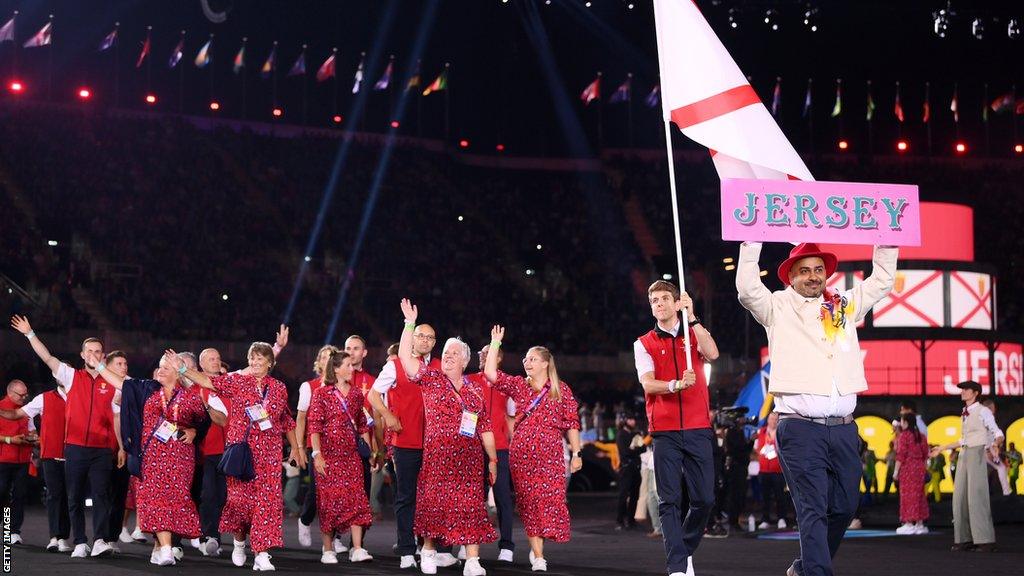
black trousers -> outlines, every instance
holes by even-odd
[[[788,498],[785,492],[785,479],[781,473],[760,473],[758,476],[761,484],[763,499],[763,507],[762,522],[777,523],[777,521],[787,519],[788,515]],[[774,505],[774,515],[772,511]]]
[[[24,510],[28,479],[28,463],[0,463],[0,503],[11,508],[10,525],[10,531],[14,534],[19,534],[24,520]]]
[[[416,549],[416,541],[413,529],[416,501],[416,494],[419,473],[422,465],[423,450],[394,447],[393,456],[396,483],[394,508],[397,528],[397,554],[401,556],[414,554]]]
[[[312,449],[307,449],[308,463],[306,469],[303,473],[308,477],[309,481],[308,489],[305,496],[300,514],[300,521],[304,524],[308,526],[312,525],[317,513],[316,500],[316,486],[314,466],[312,464]]]
[[[690,430],[661,432],[653,434],[655,476],[657,480],[657,489],[668,573],[685,572],[688,564],[688,557],[694,554],[703,536],[714,504],[715,470],[712,453],[713,431],[709,428]]]
[[[130,479],[131,476],[128,470],[127,465],[117,468],[115,463],[111,473],[110,486],[110,514],[108,520],[108,528],[106,540],[113,542],[118,540],[123,524],[124,516],[126,508],[126,500],[129,489]]]
[[[206,455],[203,460],[202,471],[202,486],[201,501],[199,507],[202,534],[207,537],[220,540],[219,524],[222,510],[226,502],[226,477],[217,470],[222,454]]]
[[[67,539],[70,534],[70,520],[68,508],[68,493],[65,478],[65,461],[56,459],[43,459],[41,463],[43,476],[46,487],[46,505],[50,538],[55,537],[59,539]]]
[[[93,530],[95,539],[105,539],[108,533],[108,523],[110,511],[110,484],[111,472],[114,464],[112,451],[108,448],[94,448],[69,444],[65,445],[65,469],[68,496],[69,510],[75,545],[87,543],[85,527],[85,501],[87,497],[87,487],[90,488],[93,501]]]
[[[618,484],[618,499],[616,523],[620,525],[635,525],[634,516],[639,497],[641,477],[639,461],[620,465]]]
[[[498,459],[497,478],[493,488],[498,520],[500,538],[498,543],[499,549],[515,550],[515,545],[512,538],[512,530],[514,511],[513,493],[509,461],[509,450],[500,448],[496,453]],[[483,497],[486,501],[489,486],[490,487],[488,470],[489,458],[484,453],[484,462]]]
[[[747,479],[748,469],[747,462],[742,461],[733,463],[727,470],[726,474],[727,494],[727,503],[726,510],[729,522],[733,526],[739,525],[739,518],[745,508],[747,488]]]

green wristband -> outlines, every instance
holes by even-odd
[[[491,349],[495,349],[500,348],[501,344],[502,344],[501,341],[496,341],[492,340],[490,343],[490,347]]]
[[[404,330],[407,331],[413,331],[415,328],[415,323],[413,323],[406,321],[404,324]]]

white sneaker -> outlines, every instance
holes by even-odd
[[[320,561],[323,564],[338,564],[337,554],[332,550],[322,551],[322,555]]]
[[[189,544],[195,549],[200,549],[201,545],[201,540],[198,538],[194,538],[189,540]]]
[[[449,553],[435,553],[435,560],[437,567],[449,567],[458,564],[459,560],[453,554]]]
[[[160,553],[158,548],[154,547],[152,550],[150,558],[150,563],[154,565],[159,565],[160,557]]]
[[[137,525],[134,531],[130,534],[132,539],[137,542],[144,543],[148,541],[147,537],[141,530]]]
[[[414,555],[405,555],[400,558],[400,569],[416,568],[416,563]]]
[[[259,552],[255,557],[253,567],[253,571],[275,571],[276,569],[270,561],[271,556],[266,552]]]
[[[216,557],[220,555],[221,551],[219,540],[211,537],[208,537],[203,545],[200,549],[204,556]]]
[[[532,564],[536,557],[534,553],[531,548],[529,553],[528,558],[531,564]]]
[[[464,545],[459,547],[460,548],[458,552],[457,557],[459,560],[466,560],[466,549]]]
[[[183,548],[179,547],[172,547],[172,553],[176,561],[181,561],[184,556]]]
[[[340,554],[341,553],[346,553],[349,549],[344,543],[340,537],[336,537],[333,542],[333,547],[335,552]]]
[[[101,539],[96,539],[90,552],[92,557],[109,556],[113,554],[113,549],[108,543]]]
[[[513,561],[513,554],[514,554],[512,550],[504,549],[500,549],[498,557],[498,561],[512,563]]]
[[[850,523],[848,527],[849,530],[858,530],[862,528],[862,523],[860,519],[858,518],[854,518]]]
[[[896,533],[900,535],[910,535],[914,534],[915,528],[913,524],[909,523],[905,523],[896,529]]]
[[[928,527],[922,524],[914,525],[913,535],[924,535],[929,533]]]
[[[351,548],[349,555],[349,560],[354,563],[372,561],[373,557],[369,554],[367,550],[363,548]]]
[[[175,564],[178,559],[172,547],[170,546],[163,546],[159,549],[158,556],[158,564],[161,566],[170,566]]]
[[[23,540],[20,534],[16,533],[12,533],[10,536],[10,543],[11,545],[18,544],[23,544]]]
[[[245,541],[233,540],[233,549],[231,557],[233,564],[238,567],[244,566],[246,559],[246,554],[245,549],[246,545]]]
[[[310,547],[312,543],[310,526],[304,524],[301,519],[297,520],[299,544],[305,547]]]
[[[788,527],[787,522],[783,519],[779,519],[778,523],[777,524],[777,528],[780,530],[787,529]]]
[[[435,550],[422,549],[420,560],[420,569],[423,574],[436,574],[438,565],[437,560],[437,554]]]
[[[90,549],[88,545],[83,543],[83,544],[76,544],[74,550],[71,555],[72,558],[87,558],[90,553]]]
[[[542,558],[534,558],[531,562],[531,570],[537,572],[547,572],[547,566],[546,559]]]
[[[473,557],[466,560],[463,571],[463,576],[486,576],[486,571],[480,564],[479,557]]]
[[[688,557],[687,568],[686,573],[685,571],[685,576],[694,576],[694,570],[693,566],[692,555]]]
[[[49,541],[45,549],[49,552],[57,552],[59,547],[57,538],[53,536]]]
[[[131,534],[126,527],[123,527],[119,535],[118,540],[123,543],[133,543],[134,541]]]
[[[767,522],[763,521],[757,526],[758,531],[759,530],[766,530],[770,528],[770,526]]]
[[[62,553],[71,552],[74,548],[71,542],[66,539],[58,539],[57,542],[58,547],[57,551]]]

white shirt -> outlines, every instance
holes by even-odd
[[[844,417],[853,413],[857,403],[857,394],[853,393],[845,395],[841,395],[834,379],[830,396],[811,394],[791,394],[777,393],[773,395],[776,412],[783,414],[796,414],[810,418]]]
[[[311,402],[311,386],[309,381],[301,383],[299,390],[299,395],[297,407],[297,411],[302,412],[307,412]]]
[[[53,374],[54,378],[61,384],[64,386],[66,391],[69,391],[73,384],[75,370],[67,364],[63,362],[60,362],[58,368]]]
[[[637,372],[638,378],[642,377],[644,374],[655,371],[655,366],[654,361],[639,339],[636,339],[633,346],[634,352],[635,367]],[[666,332],[670,333],[673,337],[677,336],[680,328],[681,322],[678,320],[674,327]]]
[[[228,416],[228,410],[222,400],[215,394],[211,393],[208,400],[208,405],[212,408]]]
[[[372,389],[381,394],[385,394],[396,385],[396,370],[394,362],[388,361],[384,365],[381,371],[375,381]],[[420,358],[421,364],[429,364],[431,357],[428,355]]]

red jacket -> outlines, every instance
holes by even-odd
[[[8,444],[0,438],[0,463],[11,464],[17,464],[28,463],[31,459],[32,446],[27,444]],[[28,418],[24,417],[17,420],[0,419],[0,437],[7,437],[28,434]],[[22,406],[14,402],[10,397],[5,395],[0,401],[0,408],[11,410],[18,410]]]
[[[689,388],[676,393],[655,395],[645,393],[646,409],[650,433],[671,431],[710,428],[709,409],[709,394],[703,368],[703,361],[697,349],[695,332],[690,328],[691,346],[691,359],[696,378],[695,384]],[[662,381],[681,380],[686,369],[686,359],[682,334],[676,336],[657,328],[638,338],[653,360],[655,368],[654,373],[655,378]]]
[[[73,383],[69,390],[66,408],[66,443],[83,447],[115,449],[117,445],[113,429],[113,415],[111,403],[116,390],[98,375],[95,379],[84,369],[77,369],[74,373]]]

